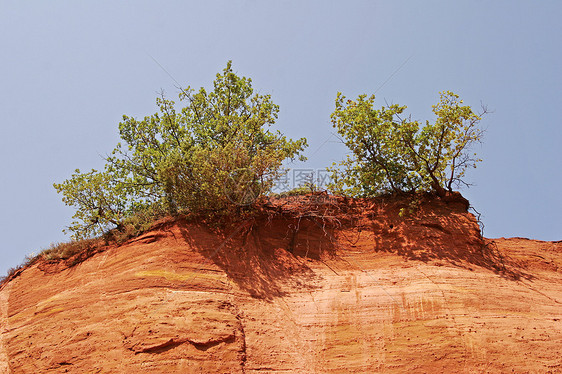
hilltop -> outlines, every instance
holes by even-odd
[[[410,200],[397,196],[368,199],[345,199],[322,194],[274,200],[264,205],[259,216],[218,228],[201,221],[169,218],[159,221],[147,232],[122,244],[103,243],[88,252],[60,261],[39,260],[14,274],[0,289],[0,372],[178,372],[225,373],[280,372],[291,373],[334,372],[562,372],[562,360],[559,354],[562,338],[562,243],[515,238],[484,239],[475,217],[467,211],[468,202],[459,195],[450,195],[446,200],[426,193],[413,206]]]

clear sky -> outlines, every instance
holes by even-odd
[[[152,59],[156,59],[182,86],[209,87],[215,76],[232,59],[235,72],[252,78],[257,91],[272,94],[274,102],[281,106],[278,128],[292,138],[307,137],[309,162],[298,167],[321,168],[341,159],[346,150],[332,138],[330,119],[337,90],[349,97],[375,92],[381,106],[384,102],[405,104],[415,120],[432,119],[430,106],[438,101],[438,91],[452,90],[477,109],[483,101],[493,112],[481,122],[488,129],[483,146],[476,149],[485,161],[466,177],[475,186],[461,191],[483,215],[486,237],[520,236],[546,240],[562,240],[561,160],[562,126],[562,2],[558,1],[272,1],[5,1],[0,2],[0,177],[0,274],[23,261],[24,256],[48,247],[50,243],[69,240],[61,231],[70,222],[73,211],[62,203],[51,184],[68,178],[74,169],[100,168],[104,163],[100,156],[112,150],[118,140],[117,126],[123,114],[140,117],[154,113],[157,93],[163,88],[170,97],[177,97],[175,83]]]

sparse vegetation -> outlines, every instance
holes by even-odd
[[[123,223],[121,230],[114,229],[106,231],[100,238],[76,239],[67,242],[57,243],[53,243],[47,248],[42,250],[37,254],[28,255],[20,265],[9,269],[5,276],[0,277],[0,285],[14,277],[19,271],[28,267],[39,261],[58,263],[62,261],[69,267],[77,265],[102,249],[103,246],[110,243],[120,244],[130,239],[138,236],[152,227],[155,219],[160,217],[157,212],[149,211],[142,211],[126,218]]]
[[[73,266],[81,262],[91,255],[94,251],[100,247],[103,242],[99,239],[82,239],[80,240],[74,240],[64,243],[53,243],[47,248],[42,250],[37,254],[33,254],[26,256],[23,262],[19,265],[8,270],[6,276],[0,277],[0,285],[14,277],[19,271],[32,265],[39,261],[54,262],[66,261],[71,260],[66,264],[69,266]]]
[[[314,184],[305,183],[304,185],[296,187],[290,190],[278,193],[272,194],[269,196],[272,198],[282,198],[292,196],[299,196],[311,194],[315,194],[318,190]]]
[[[76,255],[80,254],[97,246],[100,241],[93,239],[84,239],[82,240],[76,240],[64,243],[54,243],[48,248],[42,251],[38,256],[46,261],[54,261],[67,260]]]
[[[40,255],[31,254],[26,256],[21,264],[14,267],[8,269],[7,274],[4,276],[0,277],[0,285],[1,285],[14,277],[20,270],[24,269],[29,266],[33,265],[40,257]]]

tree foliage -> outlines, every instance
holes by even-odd
[[[258,194],[270,190],[273,182],[282,171],[282,162],[299,157],[306,146],[306,139],[292,140],[270,129],[278,117],[279,107],[272,102],[270,95],[254,94],[251,79],[237,76],[233,71],[230,60],[222,73],[217,74],[212,90],[208,91],[204,88],[195,91],[190,88],[182,89],[178,99],[186,105],[180,107],[162,95],[156,101],[159,111],[140,120],[125,115],[119,126],[121,141],[107,158],[104,170],[82,173],[78,170],[67,180],[54,186],[63,196],[63,202],[76,208],[75,220],[69,228],[77,238],[98,234],[111,227],[121,227],[126,217],[149,210],[169,212],[221,214],[250,200],[236,194]]]
[[[433,122],[426,121],[423,127],[419,123],[403,116],[406,107],[395,104],[384,106],[379,109],[374,108],[375,96],[360,95],[356,101],[348,100],[339,92],[336,99],[336,108],[331,117],[333,125],[351,152],[345,160],[331,168],[334,182],[330,187],[335,191],[355,196],[371,196],[388,192],[412,192],[422,190],[433,190],[443,197],[446,191],[462,185],[467,185],[463,178],[467,169],[475,166],[480,160],[471,151],[474,145],[482,141],[483,131],[478,126],[485,109],[478,115],[469,106],[465,106],[459,96],[449,91],[440,92],[440,102],[432,107],[437,119]]]

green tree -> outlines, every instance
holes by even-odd
[[[112,227],[120,228],[124,219],[140,211],[154,209],[171,213],[223,214],[249,201],[232,194],[254,192],[253,198],[270,190],[273,182],[283,170],[282,165],[286,159],[304,158],[301,154],[307,144],[304,138],[294,141],[270,129],[278,117],[279,107],[272,102],[270,95],[254,94],[251,79],[237,76],[233,71],[230,60],[222,73],[217,74],[212,91],[201,88],[196,92],[189,87],[179,93],[179,100],[186,105],[177,109],[175,103],[162,95],[157,100],[158,112],[141,120],[125,116],[119,126],[121,141],[107,158],[104,170],[81,173],[78,169],[70,179],[54,186],[58,192],[63,194],[63,202],[76,208],[75,220],[69,228],[77,238],[98,234]]]
[[[475,144],[481,142],[484,131],[478,127],[482,115],[486,113],[485,108],[481,114],[474,113],[470,106],[464,106],[458,95],[448,91],[440,92],[440,102],[432,107],[437,119],[431,124],[428,120],[422,128],[419,122],[403,117],[406,106],[394,105],[374,109],[375,96],[360,95],[356,101],[347,100],[340,92],[336,99],[336,108],[331,117],[333,125],[351,152],[343,162],[332,165],[333,181],[331,187],[334,191],[355,196],[371,196],[388,192],[412,192],[420,190],[432,190],[441,196],[461,185],[467,185],[463,178],[468,167],[476,167],[476,163],[480,161],[471,150]]]
[[[63,201],[66,205],[73,206],[77,208],[76,212],[73,217],[75,219],[68,229],[72,232],[76,233],[75,238],[87,237],[100,231],[111,225],[120,228],[125,217],[128,203],[125,198],[127,194],[122,190],[124,185],[117,180],[110,174],[106,172],[99,172],[95,170],[85,173],[81,173],[79,169],[76,169],[74,174],[67,180],[60,184],[53,184],[58,193],[63,193]]]

